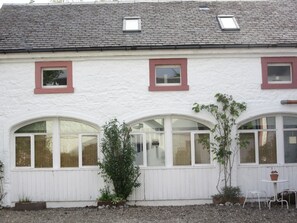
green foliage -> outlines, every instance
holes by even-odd
[[[222,189],[222,193],[224,196],[226,200],[231,201],[238,199],[241,195],[241,191],[239,187],[238,187],[226,186],[228,187],[223,187]]]
[[[207,149],[211,151],[214,156],[214,158],[218,163],[222,165],[223,169],[224,177],[224,182],[226,188],[228,184],[231,187],[231,176],[233,161],[231,161],[231,156],[234,151],[235,153],[237,148],[242,148],[246,146],[247,142],[239,139],[238,134],[234,137],[232,137],[232,132],[233,128],[236,124],[236,120],[242,112],[246,110],[246,103],[240,103],[235,101],[233,97],[225,94],[217,93],[215,96],[217,104],[201,105],[197,103],[194,103],[192,110],[198,113],[202,111],[207,111],[214,117],[217,122],[211,130],[214,140],[210,142],[209,140],[203,138],[199,140],[203,145]],[[235,148],[232,148],[233,139],[236,143]],[[217,187],[219,192],[220,175],[219,177]]]
[[[3,183],[2,181],[4,177],[3,175],[4,173],[4,165],[2,161],[0,159],[0,206],[1,208],[1,203],[6,194],[6,192],[5,194],[3,190],[3,186],[2,182]]]
[[[100,194],[101,194],[99,198],[98,199],[98,200],[103,201],[111,201],[112,199],[112,195],[110,191],[109,187],[106,186],[102,189],[100,189]]]
[[[100,172],[103,176],[105,182],[112,182],[116,196],[120,198],[126,199],[132,192],[133,188],[141,186],[137,181],[137,180],[140,175],[139,167],[134,165],[135,155],[135,151],[131,143],[130,136],[131,128],[125,123],[121,124],[115,119],[107,123],[104,127],[104,137],[102,143],[102,151],[103,157],[102,161],[98,161]]]
[[[28,197],[23,195],[23,196],[19,198],[19,202],[22,203],[30,203],[31,201],[32,200]]]
[[[121,198],[123,197],[118,197],[116,194],[112,193],[111,192],[108,186],[106,186],[102,189],[100,189],[100,193],[101,193],[100,197],[97,199],[100,201],[109,201],[113,204],[117,204],[125,199]]]
[[[3,178],[4,166],[3,162],[0,160],[0,180]]]
[[[215,198],[220,200],[220,203],[227,203],[225,202],[238,203],[239,201],[239,199],[241,195],[241,191],[240,187],[226,186],[221,189],[222,192],[218,194],[212,196]]]

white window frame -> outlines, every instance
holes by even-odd
[[[97,160],[98,162],[99,146],[99,135],[97,134],[92,133],[88,134],[89,133],[82,133],[84,134],[79,134],[78,142],[79,144],[78,148],[79,152],[78,150],[79,158],[79,168],[84,168],[93,167],[96,165],[83,165],[82,159],[83,161],[82,146],[82,140],[83,136],[96,136],[97,140],[96,139],[97,143]]]
[[[292,72],[292,64],[290,63],[268,63],[267,68],[268,70],[268,67],[279,66],[289,66],[290,68],[290,81],[269,81],[268,79],[268,84],[292,84],[293,80],[292,77],[293,79]],[[267,76],[269,80],[269,75],[267,71]]]
[[[14,139],[13,148],[14,154],[13,152],[14,166],[16,168],[25,169],[34,168],[35,164],[34,160],[35,156],[34,134],[22,133],[16,133],[18,134],[14,134]],[[16,166],[16,138],[19,137],[30,137],[30,161],[31,165],[29,166]],[[40,169],[42,168],[37,168]]]
[[[67,84],[65,85],[45,85],[43,84],[44,76],[44,71],[54,71],[59,70],[57,71],[64,70],[66,71],[66,74],[68,72],[67,68],[59,67],[58,67],[56,68],[42,68],[41,76],[41,80],[42,88],[67,88],[68,85]],[[66,79],[68,82],[68,74],[66,77]]]
[[[238,24],[234,15],[218,15],[217,18],[219,22],[220,26],[222,30],[239,30],[240,28]],[[229,27],[225,26],[226,24],[224,23],[224,19],[232,19],[234,26],[235,27]]]
[[[247,163],[241,163],[240,158],[240,153],[241,149],[239,149],[239,155],[238,157],[240,166],[241,165],[259,165],[259,152],[258,135],[258,131],[256,130],[239,130],[238,132],[239,134],[244,133],[253,133],[255,141],[255,162]],[[262,163],[261,165],[263,165]]]
[[[186,117],[175,115],[177,116],[155,116],[150,118],[153,119],[164,119],[164,130],[157,133],[164,133],[165,151],[165,166],[148,166],[147,161],[148,157],[147,156],[146,139],[146,134],[148,134],[151,132],[131,132],[130,135],[143,135],[143,147],[144,151],[143,156],[143,165],[138,165],[141,167],[153,169],[171,168],[179,168],[198,167],[213,166],[213,156],[210,151],[210,163],[202,164],[195,164],[195,145],[194,138],[195,134],[209,134],[210,141],[214,140],[210,130],[198,130],[172,131],[172,119],[175,118],[186,119],[206,125],[204,123],[198,120],[186,118]],[[191,143],[191,156],[190,165],[173,165],[173,133],[190,133]],[[142,119],[136,122],[131,125],[143,122],[150,119]]]
[[[143,140],[143,158],[142,156],[143,160],[143,164],[138,166],[141,167],[146,167],[147,165],[147,153],[146,142],[145,144],[146,140],[146,134],[144,133],[135,133],[137,132],[129,134],[132,136],[137,135],[141,135]]]
[[[256,159],[255,163],[241,163],[240,160],[240,149],[239,148],[238,163],[241,166],[257,165],[262,167],[269,166],[274,166],[286,164],[287,165],[289,165],[284,162],[284,139],[283,116],[289,116],[284,114],[278,114],[280,115],[268,116],[270,115],[256,117],[250,120],[250,121],[265,117],[267,118],[271,117],[275,117],[275,128],[273,129],[255,129],[239,130],[238,128],[237,132],[238,134],[243,133],[254,133],[255,141],[255,153],[256,151],[255,158]],[[271,132],[275,132],[276,136],[276,163],[272,163],[262,164],[259,163],[259,147],[258,136],[258,132],[262,132],[261,131]],[[245,121],[243,124],[248,122],[249,121]],[[241,126],[240,124],[239,127]]]
[[[278,141],[277,130],[275,129],[260,129],[258,130],[240,130],[239,133],[254,133],[255,141],[255,160],[256,158],[255,163],[240,163],[240,165],[259,165],[263,166],[268,165],[277,165],[279,161],[278,150]],[[270,163],[260,164],[259,159],[260,159],[259,154],[259,142],[258,133],[261,132],[275,132],[276,134],[276,163]],[[240,161],[240,155],[239,156],[239,163]],[[240,153],[240,151],[238,152]]]
[[[191,157],[192,162],[192,166],[208,166],[212,164],[213,156],[211,152],[209,150],[210,158],[209,163],[205,163],[197,164],[195,162],[196,153],[195,152],[195,135],[206,134],[210,135],[209,136],[209,140],[212,141],[212,140],[211,136],[212,138],[211,131],[209,130],[202,130],[198,131],[192,131],[191,134],[191,154],[194,154]]]
[[[14,151],[13,156],[14,164],[14,168],[26,169],[30,168],[41,169],[52,169],[54,166],[54,159],[53,160],[52,167],[35,167],[35,136],[38,135],[44,135],[48,136],[48,135],[52,137],[52,146],[54,147],[53,137],[53,133],[16,133],[14,134],[13,151]],[[30,137],[30,161],[31,165],[29,166],[16,166],[16,138],[19,137]],[[54,156],[54,154],[52,152],[53,158]],[[54,150],[53,147],[52,149]]]
[[[123,20],[123,31],[133,32],[137,32],[141,31],[141,18],[139,17],[124,17]],[[130,28],[132,27],[129,28],[128,26],[130,21],[138,22],[137,23],[137,27],[133,28],[135,27]]]
[[[77,134],[78,136],[78,167],[61,167],[61,163],[60,137],[61,136],[60,131],[60,118],[49,118],[47,119],[37,120],[23,124],[17,128],[12,132],[13,137],[12,150],[12,169],[21,170],[26,170],[30,169],[39,170],[50,170],[57,169],[61,170],[76,169],[74,170],[81,169],[96,169],[99,167],[96,165],[82,165],[82,136],[97,136],[97,161],[100,156],[100,133],[98,128],[89,123],[82,121],[84,120],[62,118],[63,121],[76,121],[90,126],[98,130],[97,134],[93,132],[90,133],[86,132]],[[50,135],[52,138],[52,153],[53,163],[52,167],[39,168],[35,168],[35,151],[34,136],[36,135]],[[30,143],[31,147],[30,150],[31,166],[16,166],[16,137],[30,137],[31,142]],[[13,133],[17,130],[22,127],[32,123],[38,122],[39,121],[53,121],[52,128],[52,133]],[[72,133],[67,133],[70,134]]]
[[[181,65],[175,64],[177,65],[156,65],[155,68],[155,85],[158,86],[181,86],[182,84],[182,73],[181,75],[182,70]],[[179,79],[180,79],[179,83],[157,83],[157,68],[179,68],[180,70],[180,75]]]
[[[296,163],[286,163],[285,160],[285,145],[284,136],[284,132],[289,131],[297,131],[297,128],[284,128],[284,124],[283,121],[284,121],[283,117],[290,117],[297,118],[297,116],[295,115],[283,114],[285,115],[282,115],[281,123],[280,124],[282,128],[282,130],[280,134],[280,136],[283,141],[281,141],[281,146],[283,146],[279,148],[283,148],[283,163],[286,165],[297,165],[297,161]]]

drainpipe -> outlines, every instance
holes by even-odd
[[[297,104],[297,100],[281,100],[281,104],[283,105],[290,104]]]

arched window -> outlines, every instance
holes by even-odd
[[[297,163],[297,117],[285,116],[283,118],[284,138],[284,147],[285,163]]]
[[[248,163],[269,164],[273,164],[277,163],[277,158],[276,135],[276,122],[275,117],[263,117],[258,119],[253,120],[244,124],[239,127],[239,134],[240,138],[248,141],[247,148],[240,149],[240,163]]]
[[[266,117],[262,117],[248,122],[241,125],[238,130],[239,132],[240,138],[247,140],[249,143],[247,147],[240,150],[240,163],[245,164],[277,164],[297,163],[297,117],[279,114],[274,116]]]
[[[74,167],[93,166],[97,165],[98,151],[98,130],[93,126],[74,120],[53,118],[50,119],[34,122],[17,129],[14,133],[15,151],[15,166],[18,167],[45,168]]]
[[[172,163],[166,165],[172,165],[176,166],[185,165],[208,164],[210,163],[210,154],[208,150],[204,148],[199,141],[199,138],[203,137],[210,138],[210,132],[209,128],[202,124],[192,120],[176,116],[164,116],[166,117],[161,117],[140,121],[132,125],[132,142],[134,145],[137,152],[136,164],[144,166],[165,166],[166,161]],[[166,155],[167,154],[172,153],[172,162],[170,159],[166,159]]]

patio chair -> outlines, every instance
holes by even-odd
[[[267,195],[265,191],[258,191],[254,190],[256,191],[247,191],[246,194],[245,199],[243,204],[243,208],[244,208],[247,201],[250,200],[251,204],[251,206],[253,206],[253,202],[258,201],[259,209],[260,211],[261,209],[261,202],[264,202],[265,205],[268,206],[268,202]]]
[[[295,194],[295,207],[297,210],[297,190],[291,189],[285,189],[285,190],[281,192],[281,199],[284,200],[284,195],[285,197],[287,193],[288,197],[288,200],[287,200],[290,205],[290,200],[291,196],[290,195],[291,193]],[[282,206],[283,208],[283,204],[282,202]]]

